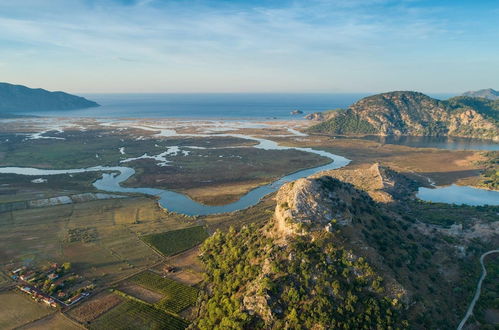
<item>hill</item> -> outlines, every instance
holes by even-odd
[[[499,91],[494,90],[494,89],[489,88],[487,89],[483,89],[476,91],[469,91],[462,94],[462,96],[475,97],[485,98],[491,100],[499,100]]]
[[[405,91],[396,91],[369,96],[358,101],[346,109],[337,111],[326,120],[309,128],[310,132],[329,134],[348,135],[402,135],[425,136],[450,136],[491,139],[499,141],[499,101],[493,101],[481,98],[475,98],[462,96],[443,101],[432,98],[419,92]]]
[[[468,267],[472,253],[460,238],[447,236],[454,232],[420,222],[428,216],[423,206],[412,207],[407,199],[414,187],[409,179],[387,168],[375,164],[365,170],[346,170],[332,171],[286,184],[277,192],[275,214],[265,225],[244,227],[238,231],[231,229],[226,233],[218,231],[201,246],[201,258],[206,267],[205,293],[200,301],[197,325],[200,329],[224,328],[305,329],[370,329],[405,328],[426,329],[431,328],[454,329],[466,307],[475,277]],[[344,178],[352,183],[340,181],[330,175]],[[379,203],[370,196],[382,197]],[[475,231],[468,237],[477,237]]]
[[[28,111],[33,112],[55,110],[72,110],[100,106],[96,102],[85,99],[85,98],[59,91],[55,92],[51,92],[43,89],[34,89],[24,86],[5,83],[0,83],[0,112],[5,113],[15,113]]]

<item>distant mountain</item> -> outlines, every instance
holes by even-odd
[[[362,99],[345,109],[337,111],[333,114],[328,113],[328,119],[313,126],[308,130],[318,133],[346,135],[402,135],[425,136],[452,136],[491,139],[499,141],[499,101],[463,96],[455,97],[445,101],[438,100],[418,92],[408,91],[396,91],[370,96]]]
[[[494,89],[489,88],[487,89],[483,89],[476,91],[469,91],[462,94],[462,96],[474,97],[478,97],[485,98],[491,100],[499,100],[499,91],[494,90]]]
[[[53,110],[72,110],[99,106],[99,104],[81,97],[58,91],[56,92],[52,92],[42,89],[33,89],[25,86],[6,83],[0,83],[0,113],[14,113],[30,111],[31,112]]]

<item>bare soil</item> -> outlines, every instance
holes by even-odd
[[[95,319],[104,313],[117,305],[122,302],[122,298],[114,294],[107,292],[102,292],[97,295],[89,300],[84,302],[80,305],[72,309],[68,313],[69,315],[80,322],[84,323],[89,322]]]
[[[128,282],[124,282],[118,289],[132,296],[149,303],[153,304],[157,302],[165,296],[157,292],[152,291],[137,284],[132,283]]]

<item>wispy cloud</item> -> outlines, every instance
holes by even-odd
[[[245,71],[273,70],[280,73],[315,74],[321,78],[325,71],[344,74],[344,66],[369,66],[411,51],[414,55],[423,52],[422,46],[450,44],[459,35],[466,34],[466,29],[454,20],[447,18],[445,7],[415,0],[398,1],[376,0],[327,1],[323,0],[277,2],[271,6],[264,1],[240,2],[133,0],[53,0],[49,2],[40,0],[24,0],[22,6],[16,2],[0,3],[0,44],[2,48],[1,60],[15,66],[11,59],[18,61],[32,59],[41,64],[70,57],[76,64],[94,61],[110,68],[120,63],[141,64],[169,74],[178,74],[179,69],[231,74],[235,68]]]

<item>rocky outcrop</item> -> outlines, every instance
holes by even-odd
[[[334,116],[335,112],[339,109],[335,110],[333,110],[322,112],[317,112],[306,115],[304,118],[308,120],[315,121],[324,121],[329,119]]]
[[[499,128],[498,124],[499,108],[499,103],[483,99],[459,97],[444,101],[437,100],[421,93],[408,91],[397,91],[370,96],[362,99],[352,105],[347,109],[339,111],[329,119],[310,128],[311,132],[347,135],[352,134],[395,135],[431,136],[450,136],[480,138],[499,140]]]
[[[349,170],[345,169],[326,171],[307,178],[303,178],[285,185],[279,190],[276,196],[275,223],[276,231],[284,236],[305,234],[310,230],[323,229],[332,221],[342,226],[351,224],[357,210],[352,210],[352,204],[358,208],[367,209],[371,208],[372,200],[381,203],[388,203],[412,197],[418,186],[414,181],[380,164],[376,163],[367,168]]]
[[[378,162],[367,168],[351,169],[341,169],[328,171],[317,174],[317,176],[322,176],[326,175],[351,184],[357,189],[367,192],[372,199],[378,202],[387,203],[411,197],[418,187],[417,183],[407,177],[396,172],[385,166],[381,166]]]
[[[338,224],[345,225],[351,223],[352,217],[349,207],[354,199],[358,199],[360,192],[354,190],[351,185],[343,183],[330,177],[325,176],[318,178],[303,178],[285,185],[279,190],[276,197],[275,222],[276,231],[284,236],[297,235],[304,234],[311,230],[322,229],[334,219]]]

